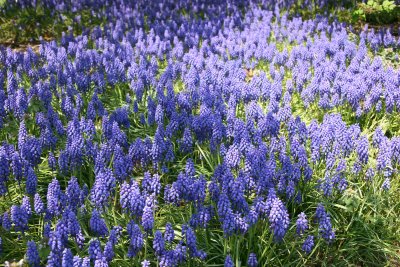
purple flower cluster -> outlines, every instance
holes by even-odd
[[[207,254],[199,234],[204,230],[221,233],[225,239],[263,229],[278,244],[290,236],[305,254],[311,253],[318,238],[334,245],[336,225],[329,212],[331,204],[319,204],[314,215],[310,211],[310,196],[318,196],[314,203],[334,201],[360,176],[369,181],[382,178],[382,189],[387,192],[400,164],[400,138],[378,127],[372,136],[365,134],[363,119],[374,112],[383,116],[397,114],[400,107],[400,71],[386,66],[376,54],[383,47],[400,49],[400,39],[387,31],[378,32],[365,28],[359,32],[360,39],[355,41],[344,25],[321,16],[311,20],[292,18],[280,9],[291,6],[296,1],[213,1],[209,5],[198,1],[82,1],[44,0],[39,5],[62,12],[77,12],[90,7],[93,16],[105,18],[106,23],[76,36],[66,33],[58,41],[42,42],[37,54],[31,49],[21,52],[0,48],[0,135],[3,139],[0,148],[0,195],[5,199],[19,190],[24,196],[11,196],[17,201],[1,205],[1,226],[12,235],[22,235],[35,228],[30,226],[39,222],[44,225],[43,233],[33,235],[44,239],[26,242],[26,258],[31,266],[107,266],[117,257],[139,257],[143,267],[156,260],[160,266],[179,266],[190,260],[206,260]],[[297,114],[294,108],[323,110],[326,114],[309,122]],[[167,209],[183,212],[184,223],[165,223],[177,218],[159,219]],[[245,251],[247,266],[264,265],[258,251]],[[37,1],[6,1],[8,7],[31,8]],[[352,124],[335,110],[343,110],[355,118],[356,123]],[[223,256],[226,267],[235,265],[228,250]],[[18,133],[6,134],[7,123],[16,127]],[[47,258],[40,258],[40,249],[50,251]],[[331,1],[314,1],[320,8]]]

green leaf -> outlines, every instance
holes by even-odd
[[[352,20],[355,21],[361,20],[365,20],[365,14],[363,9],[355,9],[357,10],[353,11],[352,16]]]

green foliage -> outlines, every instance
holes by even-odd
[[[354,20],[362,20],[370,23],[379,24],[387,24],[399,21],[400,17],[400,9],[393,0],[370,0],[366,3],[359,3],[355,9],[352,14]]]
[[[3,9],[0,15],[0,43],[17,47],[27,44],[37,44],[41,38],[48,40],[57,39],[61,37],[63,32],[67,32],[71,31],[75,34],[80,34],[84,29],[88,28],[105,23],[104,18],[93,17],[91,14],[91,10],[82,10],[78,12],[60,13],[44,8],[40,4],[35,8],[30,7],[22,9],[17,8]]]

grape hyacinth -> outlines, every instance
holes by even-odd
[[[39,253],[37,249],[36,243],[33,241],[28,241],[27,244],[26,258],[30,266],[31,266],[35,267],[40,266],[40,262]]]
[[[258,262],[256,256],[256,254],[254,253],[250,253],[248,258],[247,263],[249,267],[256,267],[258,266]]]
[[[383,265],[390,265],[392,258],[378,255],[395,255],[399,247],[394,229],[400,229],[399,211],[388,206],[396,207],[400,161],[400,133],[398,120],[400,108],[399,36],[396,27],[377,26],[372,13],[361,16],[362,28],[344,22],[340,14],[364,8],[368,2],[354,8],[343,1],[323,0],[276,0],[188,1],[180,0],[128,1],[4,0],[0,8],[3,32],[14,41],[12,45],[2,42],[0,53],[0,209],[2,256],[25,260],[31,266],[101,267],[119,265],[128,257],[133,265],[151,266],[222,265],[270,266],[287,265],[345,265],[364,266],[379,258]],[[360,199],[379,218],[385,218],[378,227],[387,234],[379,236],[387,246],[364,246],[374,240],[367,230],[376,228],[366,212],[355,212],[352,205]],[[24,16],[39,11],[47,16],[45,21],[35,21],[35,32],[23,23]],[[267,255],[255,245],[257,237],[271,238]],[[357,258],[340,248],[347,244],[363,248]],[[354,217],[365,224],[363,230],[349,223]],[[396,8],[384,12],[387,20]],[[305,17],[302,10],[310,10],[313,16]],[[324,253],[334,251],[337,257]]]
[[[167,242],[171,243],[174,239],[175,235],[174,230],[171,223],[167,223],[165,229],[164,237]]]
[[[276,198],[272,201],[269,216],[270,227],[274,234],[274,237],[277,242],[281,241],[286,233],[289,223],[289,219],[287,211],[281,200],[280,200]]]
[[[296,221],[296,231],[298,235],[302,235],[308,228],[308,223],[307,218],[304,212],[302,212],[298,215],[298,219]]]
[[[306,253],[309,254],[312,250],[314,246],[314,236],[311,236],[311,235],[307,237],[304,242],[302,246],[302,250]]]
[[[224,266],[225,267],[234,267],[234,264],[232,259],[230,255],[227,255],[225,259]]]
[[[100,214],[97,210],[93,210],[92,215],[90,221],[90,227],[93,232],[97,235],[101,236],[105,236],[108,235],[108,229],[103,218],[102,218]]]

